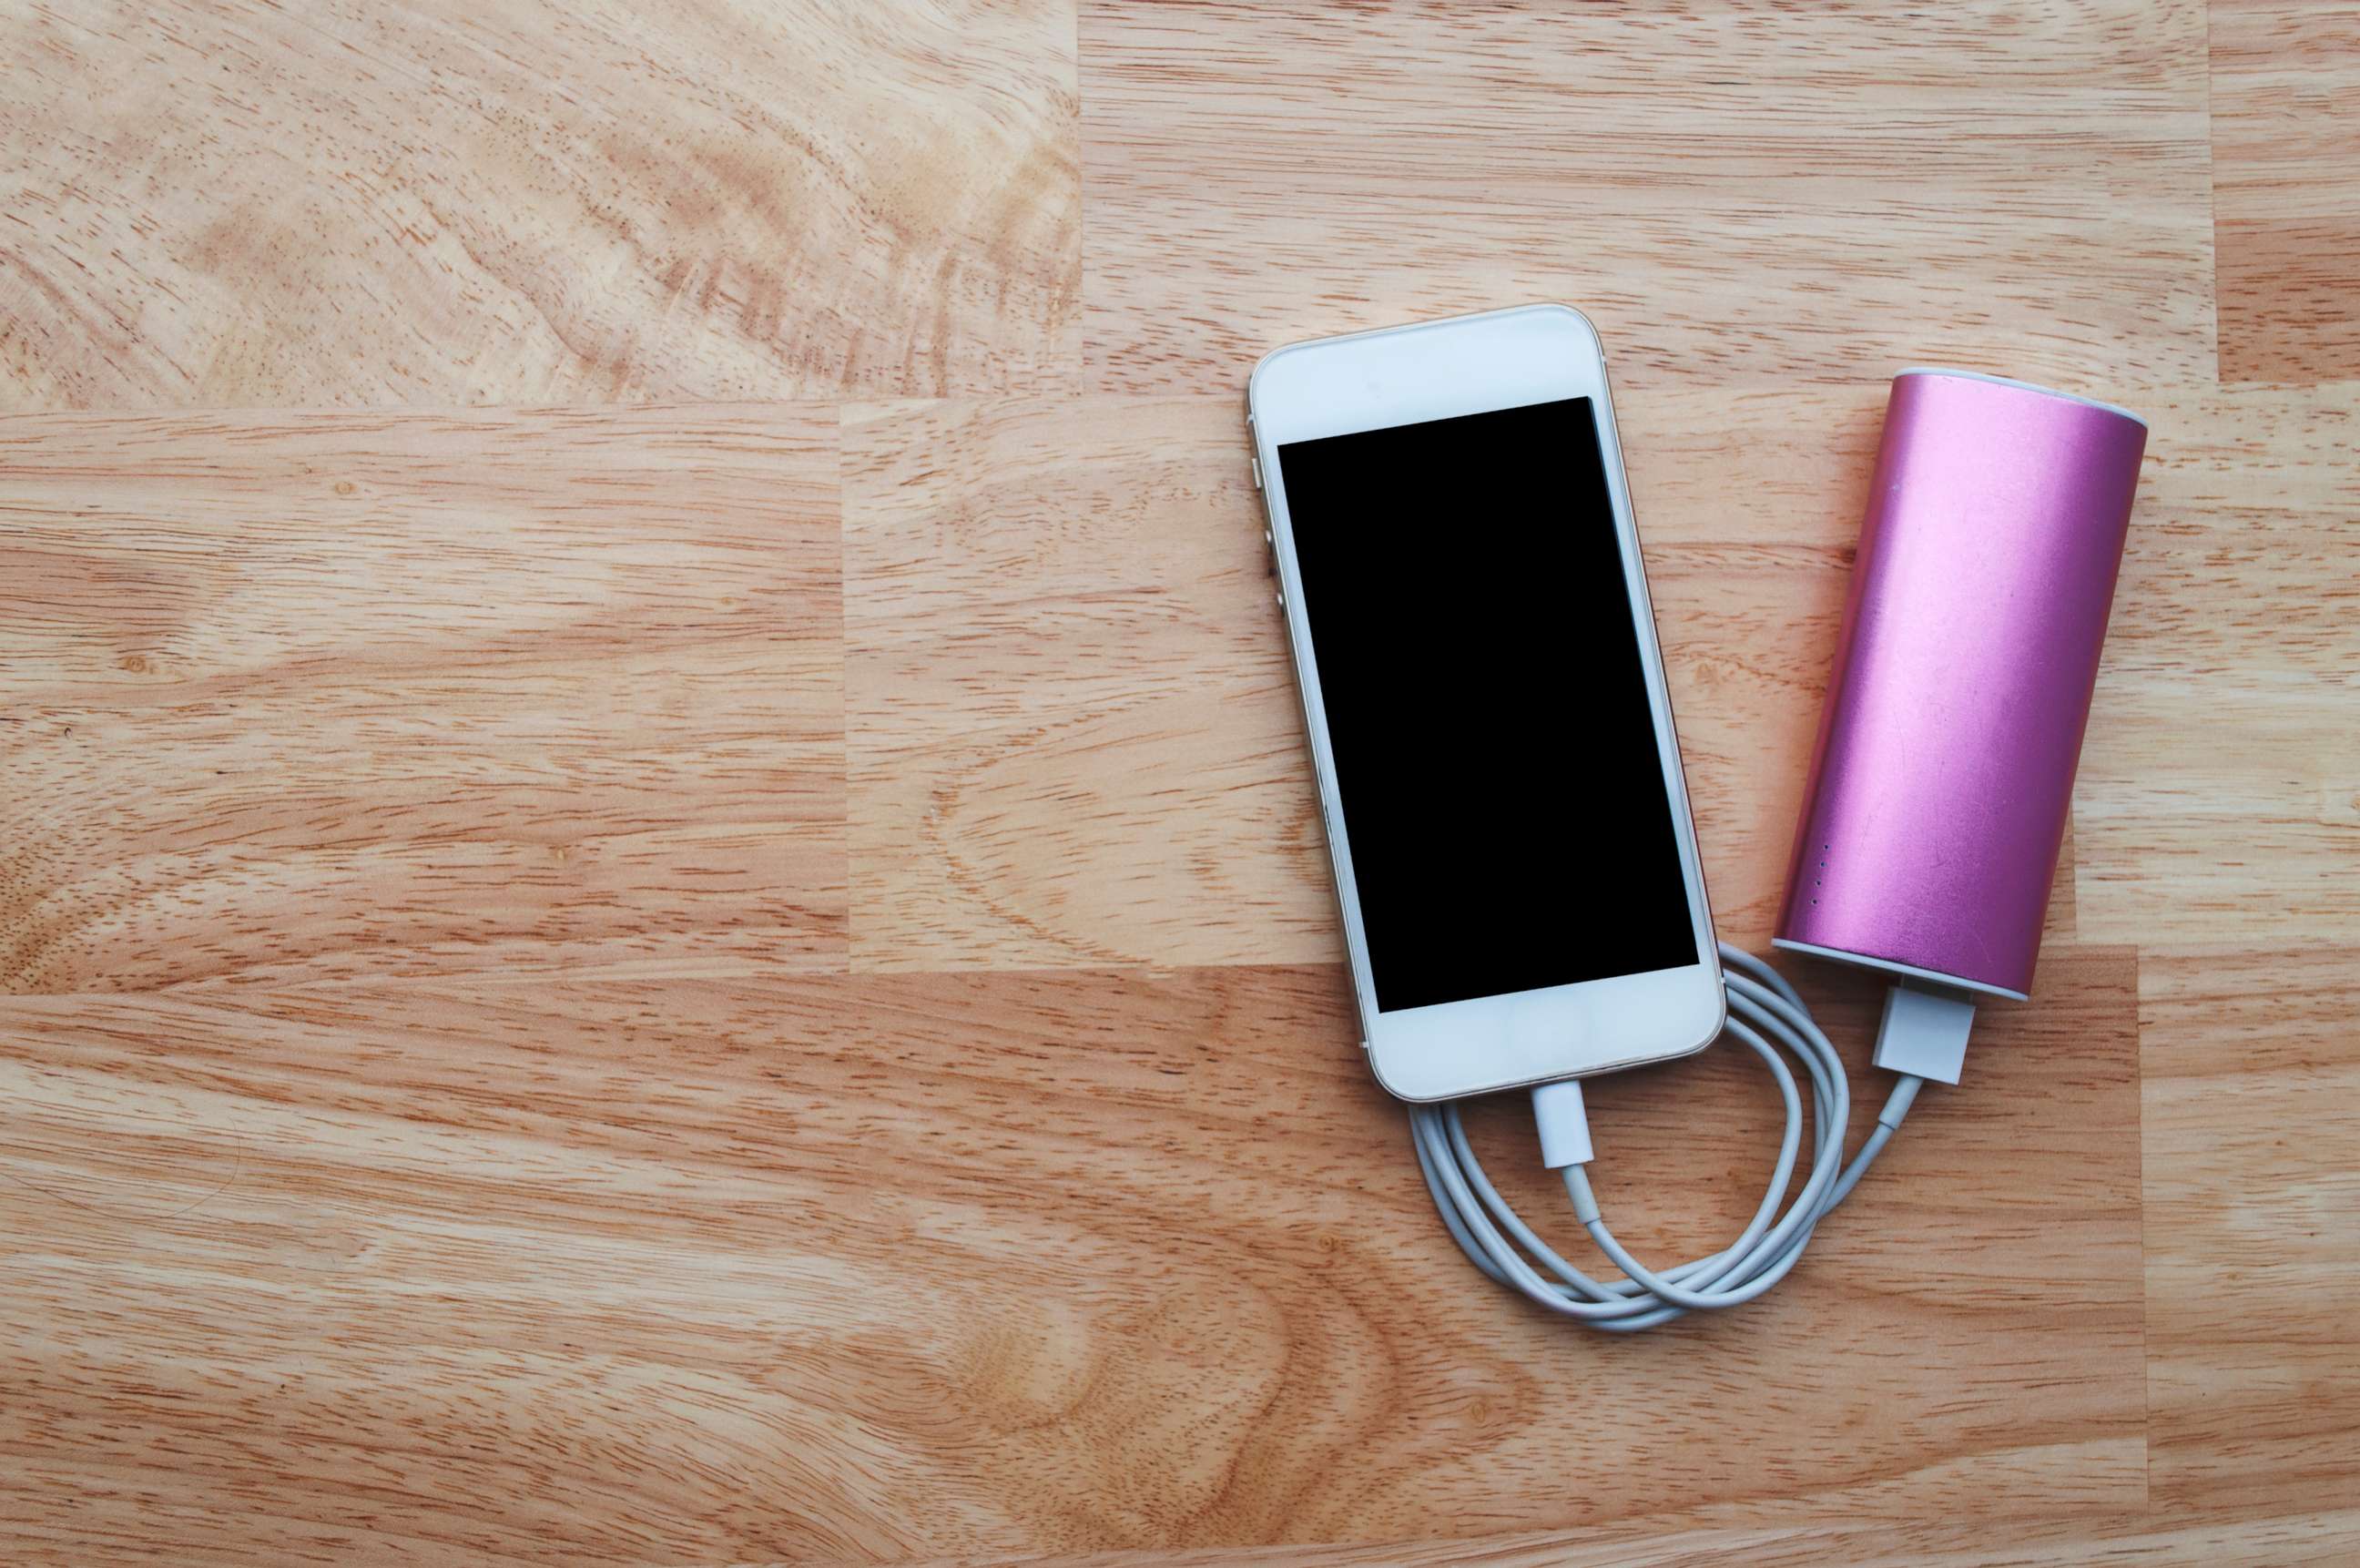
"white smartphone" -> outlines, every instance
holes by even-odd
[[[1298,344],[1273,351],[1252,372],[1248,419],[1366,1045],[1379,1083],[1402,1100],[1429,1102],[1681,1057],[1712,1041],[1726,1018],[1721,970],[1598,334],[1578,311],[1546,304]]]

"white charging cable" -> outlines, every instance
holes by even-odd
[[[1631,1332],[1653,1327],[1697,1310],[1735,1307],[1765,1292],[1795,1266],[1820,1219],[1848,1195],[1898,1128],[1927,1076],[1955,1083],[1973,1006],[1958,995],[1897,986],[1887,1002],[1877,1049],[1877,1063],[1901,1071],[1870,1136],[1847,1166],[1841,1149],[1852,1104],[1843,1062],[1792,986],[1761,959],[1724,943],[1720,948],[1730,1013],[1726,1035],[1744,1044],[1767,1064],[1785,1103],[1786,1124],[1776,1163],[1762,1202],[1738,1238],[1724,1250],[1658,1272],[1635,1259],[1604,1223],[1585,1171],[1592,1155],[1579,1081],[1546,1084],[1531,1092],[1546,1164],[1561,1170],[1577,1215],[1622,1278],[1594,1280],[1553,1251],[1513,1211],[1488,1179],[1470,1144],[1455,1103],[1413,1106],[1411,1118],[1416,1156],[1439,1213],[1457,1244],[1481,1272],[1546,1308],[1603,1330]],[[1779,1047],[1801,1060],[1811,1087],[1812,1157],[1808,1176],[1782,1215],[1779,1211],[1800,1152],[1804,1124],[1799,1087]]]

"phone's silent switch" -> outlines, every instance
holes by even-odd
[[[1285,602],[1283,588],[1275,590],[1275,598],[1277,606],[1283,612],[1285,609]]]

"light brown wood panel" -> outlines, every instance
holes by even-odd
[[[1402,1539],[1652,1519],[2070,1519],[2136,1506],[2143,1483],[2135,961],[2124,948],[2052,950],[2050,1005],[1995,1016],[1971,1094],[1927,1096],[1903,1139],[1779,1292],[1736,1315],[1628,1340],[1583,1333],[1476,1279],[1433,1218],[1393,1106],[1362,1071],[1335,968],[575,981],[488,988],[468,975],[0,1003],[0,1508],[23,1555],[246,1561],[306,1552],[548,1561],[884,1560],[967,1552]],[[1684,1070],[1600,1085],[1601,1180],[1630,1234],[1667,1249],[1737,1223],[1771,1146],[1768,1087],[1730,1051]],[[1577,1230],[1528,1157],[1529,1125],[1503,1103],[1481,1108],[1474,1133],[1518,1198],[1567,1239]],[[1862,1068],[1875,987],[1820,974],[1831,1029]]]
[[[2355,725],[2353,672],[2360,666],[2360,571],[2355,571],[2354,520],[2360,515],[2360,388],[2157,393],[2136,400],[2154,424],[2076,791],[2079,930],[2101,940],[2144,942],[2360,942],[2360,726]]]
[[[1238,403],[1229,399],[1097,399],[870,407],[848,412],[844,433],[854,960],[877,969],[1328,960],[1340,956],[1331,886]],[[1768,939],[1837,630],[1885,390],[1875,386],[1771,394],[1644,388],[1617,400],[1718,927],[1733,941]],[[2051,929],[2073,929],[2070,885],[2054,908]]]
[[[2360,378],[2360,110],[2354,102],[2353,81],[2360,67],[2360,10],[2345,0],[2212,0],[2210,38],[2220,365],[2223,378],[2289,382]]]
[[[1341,958],[1334,905],[1235,402],[1203,400],[1039,401],[849,410],[844,430],[847,745],[850,749],[855,962],[877,968],[1328,960]]]
[[[1250,1563],[1277,1568],[1708,1568],[1740,1561],[1754,1568],[1818,1568],[1835,1562],[1864,1568],[1957,1568],[1994,1564],[2086,1564],[2198,1562],[2216,1565],[2344,1564],[2360,1552],[2360,1511],[2331,1510],[2222,1525],[2158,1526],[2144,1510],[2081,1513],[2069,1519],[1708,1525],[1688,1527],[1644,1521],[1565,1532],[1371,1546],[1343,1545],[957,1559],[959,1568],[996,1568],[1022,1562],[1038,1568],[1227,1568]]]
[[[1285,340],[1540,298],[1579,303],[1600,321],[1620,385],[1847,382],[1931,359],[2087,389],[2214,374],[2204,5],[2199,0],[1982,0],[1931,8],[1852,5],[1359,6],[1086,0],[1082,7],[1083,144],[1087,183],[1083,334],[1092,386],[1120,390],[1232,389],[1255,356]]]
[[[2360,1281],[2360,1044],[2352,1021],[2360,946],[2294,949],[2276,944],[2256,950],[2191,949],[2147,957],[2141,972],[2150,1495],[2157,1506],[2182,1518],[2214,1518],[2234,1510],[2300,1510],[2360,1496],[2360,1327],[2349,1307]]]
[[[0,406],[96,408],[179,405],[451,403],[952,392],[1065,386],[1075,370],[1079,197],[1072,0],[774,5],[742,0],[650,8],[530,0],[326,0],[283,7],[224,0],[102,1],[0,11],[0,180],[9,190],[0,242]]]
[[[0,991],[49,992],[405,973],[551,978],[575,968],[617,976],[841,964],[847,950],[839,555],[834,411],[777,407],[600,412],[196,415],[133,419],[48,415],[0,419]]]

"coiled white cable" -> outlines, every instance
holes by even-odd
[[[1850,1085],[1842,1061],[1791,985],[1754,956],[1723,943],[1721,948],[1730,1014],[1725,1036],[1743,1043],[1766,1063],[1785,1102],[1786,1123],[1777,1160],[1762,1202],[1736,1241],[1721,1251],[1657,1272],[1633,1256],[1602,1221],[1583,1165],[1589,1157],[1586,1127],[1574,1126],[1571,1141],[1579,1147],[1562,1170],[1577,1214],[1601,1252],[1623,1273],[1620,1279],[1594,1280],[1552,1250],[1513,1211],[1488,1179],[1466,1135],[1455,1103],[1411,1107],[1415,1148],[1437,1211],[1457,1244],[1481,1272],[1548,1309],[1602,1330],[1634,1332],[1698,1310],[1736,1306],[1762,1295],[1795,1266],[1820,1219],[1848,1195],[1903,1121],[1923,1080],[1908,1073],[1898,1078],[1870,1136],[1847,1166],[1841,1149],[1851,1107]],[[1812,1155],[1808,1176],[1782,1215],[1777,1212],[1800,1153],[1804,1122],[1797,1081],[1778,1047],[1798,1058],[1810,1082]],[[1554,1092],[1578,1119],[1581,1103],[1578,1085],[1551,1085],[1535,1091],[1536,1106]]]

